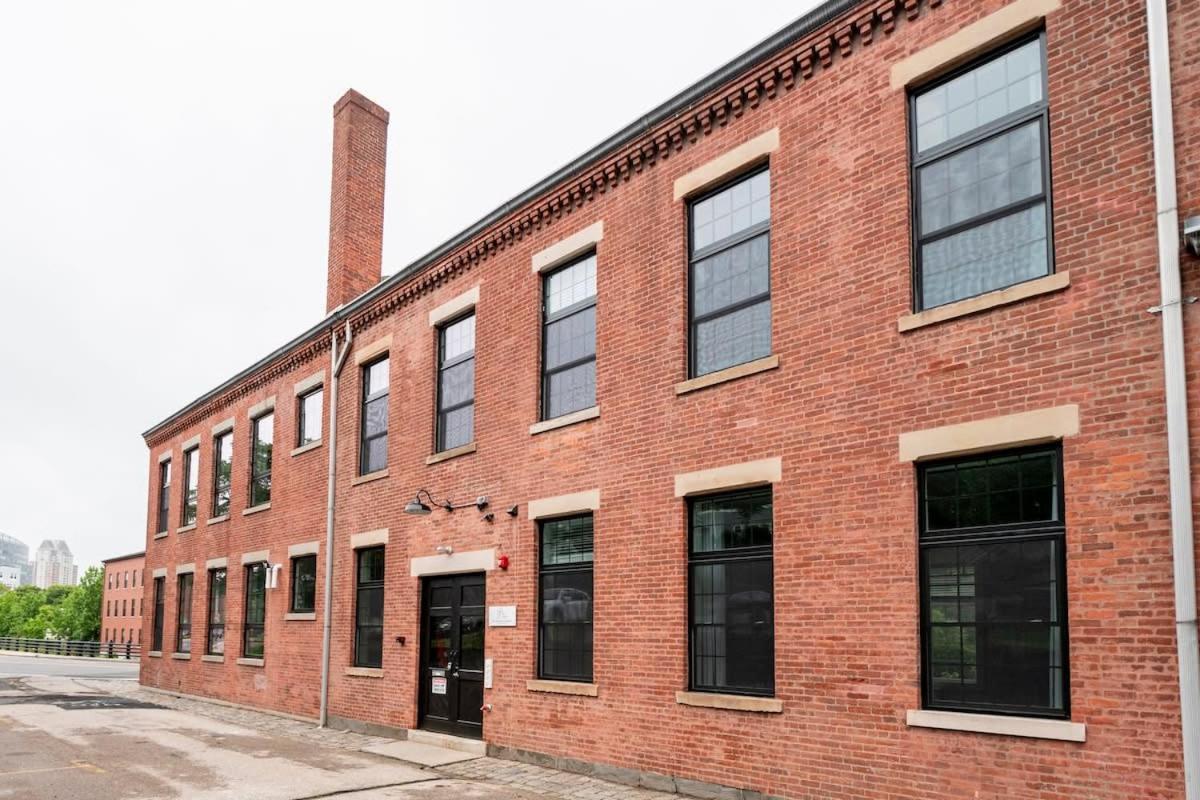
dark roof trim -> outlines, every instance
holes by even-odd
[[[144,439],[149,437],[178,417],[207,402],[315,335],[328,330],[390,290],[431,265],[513,212],[582,170],[687,109],[759,62],[766,60],[793,43],[832,21],[865,0],[829,0],[714,71],[561,168],[511,199],[462,231],[349,303],[334,310],[315,326],[172,414],[143,433]]]
[[[139,552],[130,554],[106,559],[103,559],[101,563],[104,564],[136,558],[145,556],[145,551],[141,551]]]

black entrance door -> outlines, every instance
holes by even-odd
[[[423,615],[421,679],[420,694],[421,726],[426,729],[476,738],[482,737],[485,606],[485,577],[483,573],[427,577],[423,583]]]

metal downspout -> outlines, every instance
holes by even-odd
[[[336,475],[337,405],[339,377],[352,343],[351,323],[347,320],[345,326],[345,336],[340,353],[338,347],[338,337],[336,327],[331,332],[331,369],[330,384],[327,494],[324,591],[319,728],[328,727],[328,698],[331,645],[334,551],[334,520]]]
[[[1180,247],[1167,11],[1166,0],[1147,0],[1147,21],[1156,193],[1156,209],[1164,362],[1173,566],[1185,791],[1187,800],[1200,800],[1200,656],[1198,652],[1193,518],[1183,325],[1183,304],[1179,253]]]

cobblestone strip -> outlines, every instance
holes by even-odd
[[[486,757],[443,766],[431,771],[452,778],[510,787],[553,800],[680,800],[680,796],[610,782],[587,776],[509,760]],[[128,681],[97,679],[77,679],[80,685],[128,698],[264,732],[309,741],[316,745],[356,751],[372,746],[391,743],[392,739],[330,729],[319,729],[313,723],[276,716],[268,713],[150,691]]]

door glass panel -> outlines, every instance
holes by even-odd
[[[483,615],[462,615],[460,623],[461,639],[460,655],[458,660],[462,669],[471,670],[483,670],[483,642],[484,630]]]
[[[430,606],[433,608],[447,608],[451,607],[453,600],[453,588],[449,586],[439,586],[431,589],[430,594]]]
[[[428,663],[431,668],[445,668],[448,664],[451,647],[452,630],[453,626],[452,618],[448,616],[433,616],[430,620],[428,654]]]

